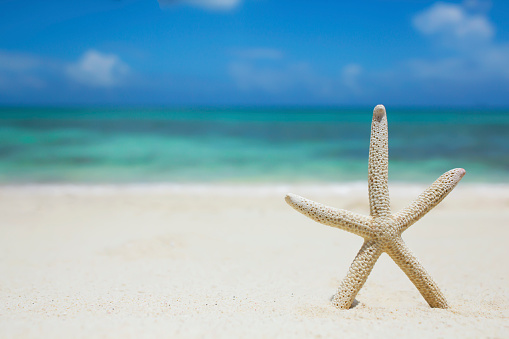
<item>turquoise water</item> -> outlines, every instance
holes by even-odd
[[[356,109],[239,109],[231,108],[199,109],[104,109],[96,108],[76,109],[54,108],[0,108],[0,183],[73,182],[87,183],[156,182],[277,182],[364,181],[366,177],[372,108]],[[407,181],[430,182],[447,170],[457,167],[464,167],[468,174],[464,180],[474,182],[509,182],[509,110],[413,109],[389,109],[390,181]]]

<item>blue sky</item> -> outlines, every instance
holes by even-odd
[[[0,105],[166,105],[170,106],[221,105],[375,105],[488,106],[509,106],[509,1],[470,0],[449,2],[389,0],[385,1],[231,0],[114,0],[37,1],[0,0]]]

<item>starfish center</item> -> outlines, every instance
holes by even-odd
[[[395,223],[392,217],[374,217],[373,221],[371,226],[374,233],[375,234],[374,239],[381,241],[383,243],[391,242],[399,236],[396,227]]]

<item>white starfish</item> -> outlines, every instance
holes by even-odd
[[[288,204],[298,211],[316,221],[330,226],[339,228],[358,235],[366,239],[350,267],[348,274],[341,284],[333,300],[335,306],[342,309],[349,309],[355,297],[365,282],[380,255],[385,251],[390,256],[409,278],[432,308],[448,308],[447,301],[431,277],[408,248],[402,239],[401,234],[410,226],[422,217],[445,198],[453,189],[465,174],[465,170],[461,168],[456,168],[445,173],[441,176],[413,202],[409,206],[397,213],[392,214],[390,210],[388,184],[388,133],[385,106],[379,105],[374,109],[372,122],[368,170],[369,174],[368,180],[370,211],[370,216],[365,216],[348,211],[326,206],[293,194],[288,194],[285,199]]]

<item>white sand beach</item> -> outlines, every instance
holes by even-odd
[[[208,185],[52,186],[4,186],[0,188],[0,338],[191,338],[356,337],[371,338],[396,337],[509,338],[509,245],[509,185],[460,184],[440,205],[404,233],[404,239],[436,281],[452,306],[449,310],[431,309],[405,275],[384,253],[357,298],[356,306],[349,310],[336,310],[329,301],[362,243],[362,239],[346,232],[316,223],[293,210],[283,200],[288,191],[326,204],[367,214],[369,210],[366,184],[259,186]],[[426,186],[396,184],[390,186],[393,211],[403,208],[423,190]]]

